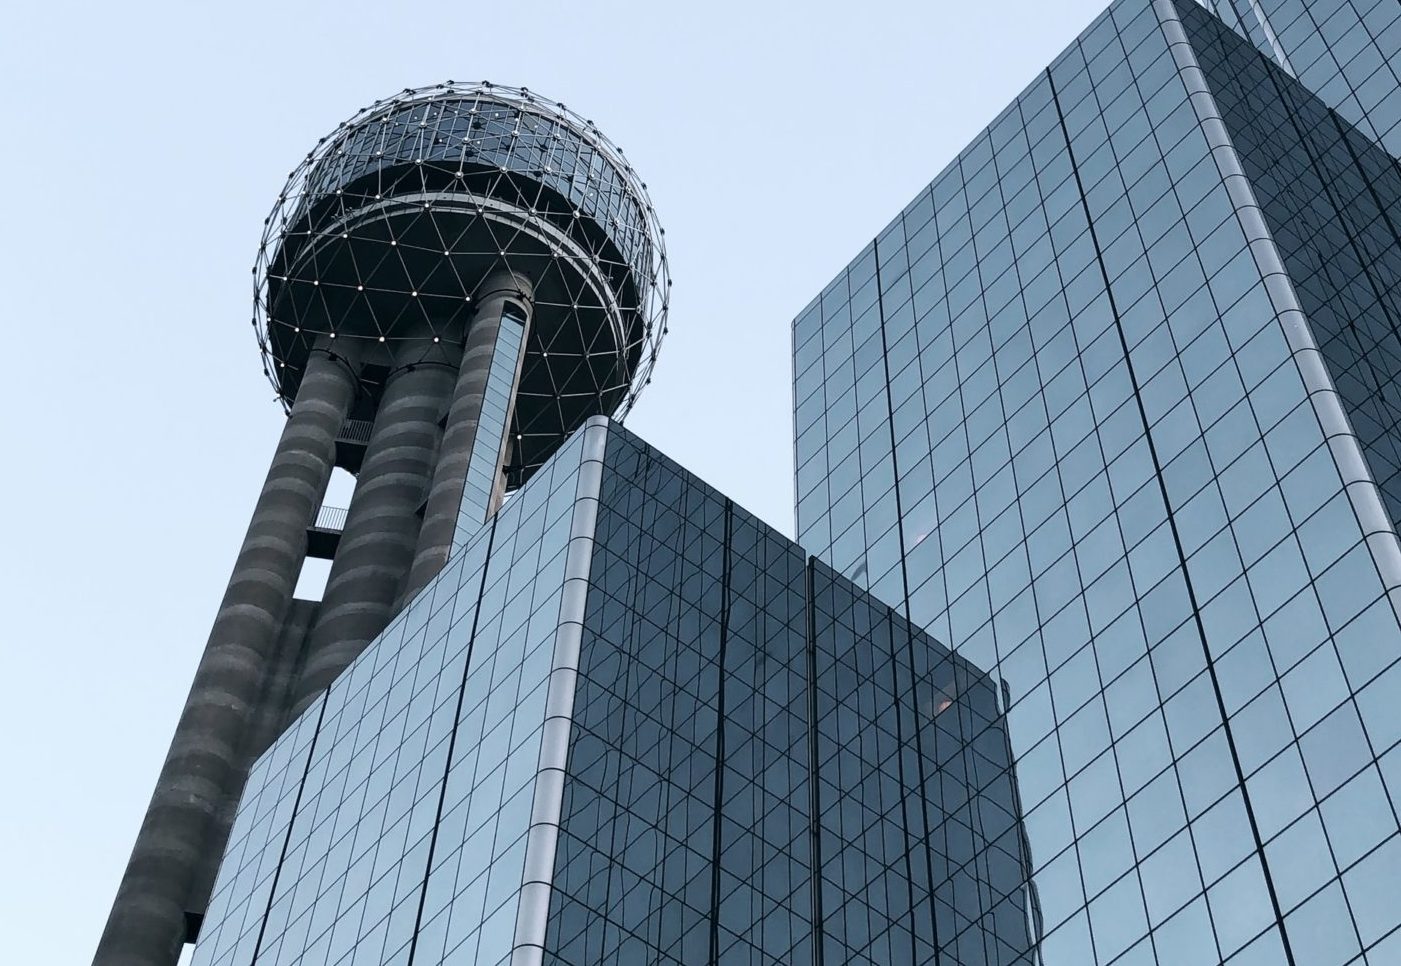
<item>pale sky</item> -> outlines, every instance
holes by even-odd
[[[1108,3],[1104,0],[780,2],[411,2],[73,3],[14,0],[0,22],[0,87],[8,132],[0,155],[3,321],[11,362],[4,387],[0,608],[0,749],[0,942],[6,964],[87,964],[93,952],[277,438],[281,416],[260,370],[251,326],[251,268],[263,220],[288,172],[319,138],[360,107],[403,88],[456,78],[525,86],[583,112],[628,153],[661,213],[675,283],[669,340],[629,427],[781,530],[792,533],[790,321],[818,290]]]

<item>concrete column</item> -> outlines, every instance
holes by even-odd
[[[384,390],[320,608],[308,642],[306,662],[296,688],[291,715],[298,714],[343,671],[385,627],[396,612],[394,606],[412,564],[421,522],[417,512],[427,491],[440,434],[439,423],[452,390],[457,368],[443,360],[404,365],[391,374]]]
[[[356,393],[355,367],[345,356],[317,348],[312,353],[249,526],[94,960],[100,966],[175,966],[187,937],[187,916],[201,917],[228,836],[234,804],[240,795],[252,755],[248,745],[260,711],[258,701],[268,666],[276,663],[276,645],[305,555],[307,528],[313,521],[333,469],[336,437]]]
[[[450,407],[412,567],[402,598],[406,603],[440,571],[450,554],[471,456],[476,443],[481,414],[499,331],[509,302],[517,306],[513,314],[522,314],[527,336],[533,312],[533,286],[524,276],[504,269],[490,275],[478,291],[478,306],[466,335],[464,355]],[[513,383],[518,382],[525,341],[523,337]]]

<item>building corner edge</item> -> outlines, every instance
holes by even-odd
[[[603,471],[603,460],[611,424],[605,417],[592,417],[582,427],[583,443],[567,547],[559,617],[547,689],[545,719],[541,739],[510,966],[540,966],[544,959],[546,934],[563,803],[565,775],[573,722],[573,713]]]
[[[1266,292],[1282,328],[1289,349],[1355,515],[1394,612],[1401,620],[1401,542],[1384,506],[1376,480],[1372,474],[1279,251],[1180,18],[1174,0],[1152,0],[1153,8],[1195,115],[1223,181],[1253,257],[1265,282]]]

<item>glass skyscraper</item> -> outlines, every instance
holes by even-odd
[[[969,961],[1031,962],[1034,903],[1001,703],[995,681],[615,424],[599,418],[574,436],[256,764],[251,772],[195,955],[196,966],[246,964],[931,962],[946,944]]]
[[[941,931],[937,963],[1153,963],[1401,963],[1401,703],[1401,560],[1396,368],[1401,360],[1401,173],[1396,162],[1398,4],[1259,2],[1220,4],[1235,30],[1188,0],[1120,0],[1101,16],[794,320],[798,540],[995,679],[1022,823],[1032,927],[1025,950],[966,950]]]

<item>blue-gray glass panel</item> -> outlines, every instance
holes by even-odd
[[[496,516],[491,555],[471,644],[470,663],[461,684],[454,740],[434,833],[437,839],[428,872],[415,942],[415,963],[494,963],[509,958],[514,941],[517,911],[545,711],[545,702],[557,628],[580,453],[580,436],[574,436],[565,461],[551,460],[541,472],[550,474],[549,498],[526,503],[515,499]]]

